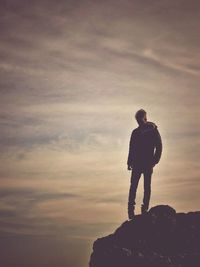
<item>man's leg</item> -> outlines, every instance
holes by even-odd
[[[142,213],[148,212],[147,211],[149,207],[150,198],[151,194],[151,179],[153,171],[153,168],[150,168],[144,171],[144,195],[142,209]]]
[[[128,205],[128,213],[129,219],[132,219],[134,215],[134,209],[136,202],[135,204],[136,193],[138,185],[139,180],[141,176],[141,171],[137,170],[132,170],[131,179],[131,183],[129,192]]]

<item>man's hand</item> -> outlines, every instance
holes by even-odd
[[[127,168],[128,170],[132,170],[132,166],[130,165],[128,165]]]

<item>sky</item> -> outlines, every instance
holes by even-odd
[[[134,0],[95,0],[91,1],[45,0],[27,1],[1,0],[0,5],[0,122],[1,126],[0,141],[0,266],[9,267],[87,267],[94,240],[111,233],[127,219],[127,204],[131,173],[126,168],[130,135],[137,126],[134,116],[136,111],[141,108],[147,110],[147,119],[157,124],[163,143],[163,152],[159,164],[155,166],[153,173],[151,207],[160,204],[168,204],[180,212],[194,211],[199,210],[200,196],[199,176],[200,134],[199,114],[200,96],[199,86],[200,80],[200,3],[196,0],[152,0],[148,1]],[[137,206],[136,213],[139,213],[143,192],[143,177],[141,179],[137,195]]]

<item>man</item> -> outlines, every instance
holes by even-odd
[[[129,219],[133,219],[134,215],[136,193],[138,185],[139,180],[143,172],[144,178],[144,194],[143,203],[141,207],[141,213],[143,214],[148,211],[151,192],[151,179],[153,171],[153,167],[159,162],[161,156],[162,150],[162,143],[160,134],[155,123],[147,121],[147,114],[145,110],[141,109],[136,112],[135,117],[139,126],[135,129],[132,132],[129,145],[129,151],[127,163],[128,169],[132,171],[128,202],[128,213]]]

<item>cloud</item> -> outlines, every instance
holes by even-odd
[[[155,168],[152,183],[152,206],[165,202],[182,211],[198,209],[199,199],[198,177],[199,173],[197,160],[199,153],[199,127],[197,120],[199,113],[199,40],[198,31],[200,6],[198,1],[153,1],[149,4],[138,0],[130,1],[42,1],[26,2],[1,1],[0,15],[1,29],[0,54],[1,59],[0,68],[0,123],[1,127],[0,140],[1,153],[0,158],[1,199],[0,210],[0,236],[15,237],[18,242],[22,238],[39,237],[40,241],[45,237],[51,238],[54,249],[57,236],[65,238],[67,255],[70,260],[63,266],[77,266],[70,257],[80,252],[84,248],[71,250],[71,244],[77,240],[85,242],[112,231],[114,227],[126,218],[127,197],[130,183],[130,173],[125,169],[130,135],[133,128],[137,127],[134,115],[137,109],[142,108],[147,109],[148,119],[156,123],[163,139],[163,153],[160,164]],[[142,202],[143,189],[142,178],[138,190],[137,203]],[[30,250],[30,255],[34,255],[34,245]],[[82,247],[89,250],[88,243]]]

